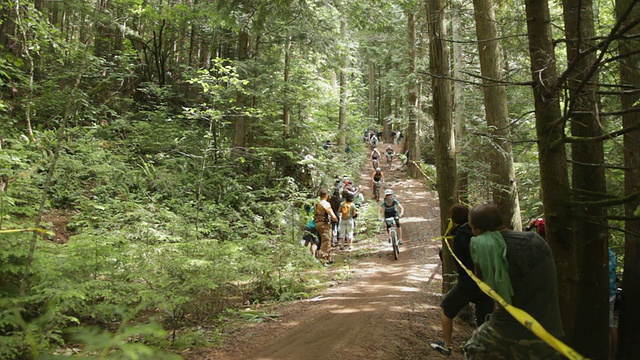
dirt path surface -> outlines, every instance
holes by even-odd
[[[261,323],[237,331],[220,348],[197,351],[184,357],[188,359],[246,360],[282,360],[327,359],[331,360],[370,359],[442,359],[447,358],[429,347],[429,342],[440,339],[441,264],[438,255],[439,242],[430,240],[439,235],[439,215],[437,195],[429,190],[419,181],[407,179],[404,172],[399,170],[385,170],[386,187],[391,187],[406,210],[402,221],[404,244],[401,248],[400,259],[394,261],[391,249],[384,234],[378,234],[375,239],[356,239],[355,248],[369,246],[374,248],[372,256],[349,261],[350,266],[340,265],[351,253],[337,251],[335,264],[325,270],[335,273],[332,285],[320,295],[310,299],[284,304],[272,310],[280,315],[277,320]],[[454,332],[454,342],[459,345],[470,336],[471,328],[456,318]],[[370,163],[366,163],[360,181],[365,195],[370,195]],[[457,347],[448,359],[464,359],[461,351]],[[394,160],[394,166],[399,167],[399,160]],[[374,201],[368,198],[369,206]]]

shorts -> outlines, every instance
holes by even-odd
[[[458,282],[445,296],[439,307],[443,308],[443,312],[448,318],[452,319],[470,302],[475,304],[476,325],[479,326],[485,322],[488,315],[492,313],[494,308],[494,301],[488,296],[481,291],[475,283],[471,284],[463,283]]]
[[[303,234],[303,237],[302,237],[305,242],[306,243],[310,243],[309,242],[317,245],[320,244],[320,237],[316,229],[315,228],[305,227]]]
[[[550,346],[538,338],[517,340],[506,338],[493,329],[489,322],[486,322],[474,331],[470,339],[462,346],[466,360],[503,360],[522,359],[537,360],[548,359],[550,360],[563,359],[565,358]]]
[[[344,219],[340,221],[340,222],[338,234],[338,238],[343,239],[350,239],[354,237],[355,224],[355,220],[353,219]]]
[[[397,215],[393,215],[389,216],[386,214],[385,215],[385,219],[390,218],[394,218],[395,223],[397,228],[400,228],[400,221],[398,216]],[[386,221],[385,222],[387,231],[389,230],[392,225],[390,222]]]

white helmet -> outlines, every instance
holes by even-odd
[[[384,195],[386,196],[389,195],[393,195],[393,190],[391,189],[387,189],[384,191]]]
[[[376,172],[380,172],[381,170],[380,166],[379,168],[378,166],[375,170]]]

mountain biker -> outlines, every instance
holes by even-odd
[[[372,175],[372,186],[373,196],[375,199],[375,190],[376,186],[380,186],[381,183],[384,182],[384,176],[382,172],[380,167],[377,167]]]
[[[385,151],[386,156],[389,164],[391,164],[393,159],[394,153],[395,153],[393,147],[390,145],[388,145]]]
[[[378,167],[378,164],[380,157],[381,159],[381,155],[378,149],[374,146],[372,151],[370,155],[371,161],[372,161],[372,165],[374,169]]]
[[[370,139],[370,143],[373,148],[375,148],[378,142],[379,141],[377,136],[375,135],[373,135]]]
[[[381,219],[393,218],[395,221],[396,227],[398,231],[398,244],[401,245],[403,244],[402,237],[402,231],[400,223],[399,218],[403,216],[404,210],[403,206],[400,203],[395,197],[392,189],[386,189],[384,193],[385,196],[381,204],[379,214]],[[389,230],[390,224],[385,222],[387,227],[387,231]]]

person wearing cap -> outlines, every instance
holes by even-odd
[[[381,219],[392,218],[395,220],[396,227],[398,231],[399,245],[403,245],[402,236],[402,231],[399,218],[403,216],[404,210],[403,206],[400,203],[395,197],[392,189],[386,189],[384,193],[384,198],[381,204],[379,214]],[[391,225],[385,222],[387,227],[387,232]]]

